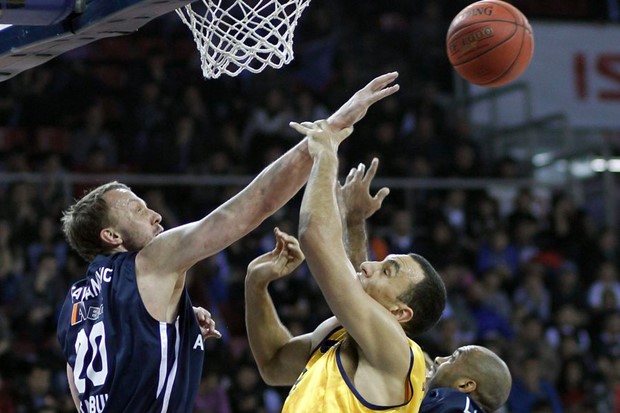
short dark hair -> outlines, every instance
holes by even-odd
[[[403,324],[404,329],[409,337],[421,334],[434,326],[439,320],[445,307],[447,298],[446,288],[442,279],[438,273],[428,261],[424,257],[411,253],[409,255],[415,262],[419,264],[424,275],[424,279],[416,283],[412,283],[411,287],[398,298],[403,302],[407,304],[413,311],[413,317],[407,322]]]
[[[96,255],[107,252],[107,249],[101,241],[99,234],[102,229],[110,225],[109,206],[103,198],[103,195],[109,191],[119,189],[131,190],[128,186],[118,182],[114,181],[99,186],[88,192],[87,194],[64,211],[61,219],[63,232],[67,241],[73,249],[77,251],[79,255],[87,261],[91,261]]]

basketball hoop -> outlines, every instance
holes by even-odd
[[[245,69],[254,73],[259,73],[267,67],[279,68],[293,60],[293,37],[297,21],[311,0],[202,0],[202,4],[190,4],[176,10],[182,21],[190,28],[201,57],[201,64],[203,75],[207,79],[217,78],[223,74],[235,76]]]

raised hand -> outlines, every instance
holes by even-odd
[[[398,72],[392,72],[377,77],[370,82],[364,87],[358,91],[344,104],[333,114],[326,120],[332,129],[338,130],[351,127],[364,117],[369,107],[376,102],[399,91],[399,84],[390,85],[398,76]]]
[[[280,230],[276,227],[274,231],[276,238],[276,245],[273,250],[256,258],[248,265],[247,276],[256,278],[257,281],[268,282],[281,278],[291,273],[304,261],[305,257],[301,250],[298,240],[294,237]]]
[[[308,149],[311,156],[314,157],[322,150],[337,152],[338,147],[342,141],[352,133],[353,128],[347,128],[339,130],[332,129],[329,125],[326,120],[319,120],[314,122],[304,122],[300,124],[295,122],[291,122],[290,126],[300,133],[308,137],[309,139]]]
[[[381,206],[384,199],[390,193],[389,188],[385,187],[381,188],[373,197],[370,193],[370,185],[377,171],[379,160],[374,157],[367,171],[365,165],[361,162],[357,168],[352,168],[347,177],[344,184],[337,186],[338,200],[342,214],[347,222],[356,222],[363,221],[373,215]]]

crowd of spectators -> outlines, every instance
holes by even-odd
[[[83,276],[86,263],[68,248],[60,233],[59,219],[65,206],[91,184],[79,183],[67,190],[62,177],[69,173],[99,174],[103,173],[253,175],[299,139],[287,122],[324,118],[358,88],[380,73],[398,69],[402,91],[373,108],[341,150],[343,169],[380,157],[379,177],[414,178],[514,178],[528,175],[512,158],[492,158],[462,115],[446,106],[454,80],[444,52],[444,34],[450,19],[469,1],[406,1],[374,2],[313,0],[295,35],[296,60],[286,68],[207,81],[202,78],[196,48],[176,16],[166,16],[131,35],[93,43],[0,84],[0,172],[35,172],[47,178],[41,182],[20,181],[0,182],[0,413],[61,413],[75,411],[66,382],[65,365],[55,336],[57,313],[70,284]],[[448,289],[448,306],[437,327],[417,339],[431,356],[450,354],[460,345],[478,343],[494,349],[509,363],[514,379],[512,394],[504,410],[511,413],[620,412],[620,253],[617,229],[603,227],[567,193],[535,188],[490,187],[485,189],[425,189],[407,193],[395,190],[368,224],[370,256],[379,260],[388,252],[416,252],[426,257],[439,269]],[[247,345],[243,315],[243,280],[248,262],[273,246],[272,228],[276,225],[295,235],[299,199],[295,199],[252,234],[192,269],[187,281],[194,303],[211,311],[224,338],[207,341],[204,374],[195,408],[196,413],[277,413],[288,389],[266,387],[258,374]],[[170,227],[201,217],[240,189],[234,185],[220,187],[143,185],[134,188]],[[330,311],[304,265],[294,275],[271,286],[282,319],[294,335],[312,330]],[[557,2],[566,13],[561,18],[611,20],[605,1],[514,1],[533,16],[549,17]]]

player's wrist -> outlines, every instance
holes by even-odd
[[[267,290],[268,286],[271,281],[271,279],[262,276],[254,272],[251,271],[246,274],[245,285],[246,289],[251,290],[257,291],[262,290]]]

